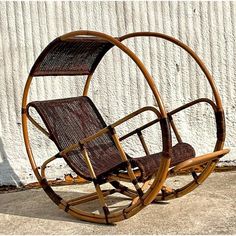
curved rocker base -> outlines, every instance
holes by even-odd
[[[113,224],[120,221],[127,219],[131,217],[137,213],[150,203],[144,201],[148,195],[144,198],[140,198],[136,195],[132,194],[128,191],[124,192],[120,189],[115,189],[107,190],[103,191],[103,196],[106,197],[115,193],[120,193],[126,196],[131,197],[126,200],[130,200],[130,204],[120,210],[119,210],[105,214],[103,213],[98,214],[81,210],[75,207],[81,204],[95,200],[99,198],[97,192],[92,193],[84,196],[67,201],[61,197],[48,185],[45,179],[40,183],[44,182],[43,188],[46,193],[50,198],[58,207],[74,217],[75,217],[81,220],[95,223],[108,224]],[[102,207],[100,211],[102,212]]]
[[[184,186],[178,189],[173,189],[168,187],[164,185],[161,189],[161,193],[158,193],[156,197],[153,202],[156,202],[169,200],[181,197],[187,194],[195,189],[205,181],[208,177],[214,170],[219,159],[229,152],[229,149],[225,149],[218,151],[193,158],[192,158],[177,165],[171,169],[170,168],[169,174],[176,174],[181,171],[186,170],[190,170],[188,171],[192,172],[193,177],[193,181],[190,182]],[[206,165],[202,172],[198,175],[196,175],[193,168],[197,166],[205,164]],[[132,190],[125,186],[121,186],[126,190],[126,192],[132,191]],[[145,183],[144,186],[147,187],[145,185],[149,183]]]

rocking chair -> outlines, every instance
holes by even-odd
[[[102,33],[91,31],[76,31],[64,35],[51,42],[40,55],[31,69],[24,91],[22,106],[23,131],[26,148],[32,168],[39,182],[46,193],[61,209],[82,220],[93,222],[110,224],[129,218],[154,201],[167,200],[182,196],[193,190],[207,178],[214,169],[218,160],[230,151],[223,148],[225,137],[225,121],[222,103],[212,77],[203,63],[195,53],[187,46],[178,40],[163,34],[151,32],[140,32],[130,34],[117,38]],[[211,86],[216,102],[206,98],[201,98],[184,105],[170,112],[166,111],[153,79],[137,56],[121,42],[126,39],[140,36],[158,37],[172,42],[187,51],[194,59],[203,71]],[[143,107],[111,124],[107,125],[93,102],[87,95],[92,76],[97,66],[103,57],[113,46],[117,46],[135,62],[143,74],[149,85],[158,104],[158,108],[151,106]],[[214,151],[201,156],[196,156],[194,148],[189,144],[182,141],[173,120],[173,115],[189,107],[202,102],[209,104],[214,109],[217,132],[217,138]],[[82,96],[52,100],[27,102],[30,87],[33,77],[42,76],[57,76],[60,75],[88,75]],[[45,170],[49,163],[62,157],[72,170],[79,176],[94,184],[96,192],[75,199],[65,200],[54,191],[47,181]],[[28,127],[28,120],[57,145],[58,153],[45,161],[41,167],[41,174],[34,159],[29,140]],[[121,137],[116,133],[116,127],[142,113],[149,111],[155,113],[156,119],[136,129]],[[143,136],[143,130],[159,122],[162,133],[162,152],[151,154]],[[165,190],[164,183],[169,174],[177,173],[184,170],[189,170],[192,174],[193,180],[180,189]],[[133,135],[137,135],[145,152],[145,156],[133,158],[124,151],[121,142]],[[129,197],[130,204],[122,208],[111,212],[106,202],[106,197],[114,193],[118,193]],[[102,210],[98,213],[88,212],[75,207],[82,203],[89,202],[98,198]],[[30,108],[34,108],[43,120],[45,128],[34,119],[30,113]],[[172,146],[171,128],[178,141],[177,145]],[[110,183],[113,188],[106,190],[101,190],[101,184]],[[204,167],[198,175],[194,168],[200,165]],[[131,183],[128,187],[125,182]],[[133,189],[129,186],[133,184]]]

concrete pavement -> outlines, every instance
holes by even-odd
[[[153,204],[147,207],[133,217],[127,220],[118,223],[114,226],[101,225],[79,221],[60,210],[51,201],[41,189],[35,189],[12,193],[0,194],[0,233],[3,234],[236,234],[236,172],[226,172],[222,173],[214,173],[206,180],[204,184],[191,193],[181,198],[170,201],[165,204]],[[79,188],[79,193],[84,192],[89,192],[90,190],[87,185],[75,186],[64,186],[56,187],[57,192],[65,196],[74,195]],[[181,181],[185,181],[189,177],[185,176],[175,178],[171,178],[172,183],[178,185]],[[91,204],[90,207],[96,207]]]

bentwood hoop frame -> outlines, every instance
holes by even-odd
[[[139,32],[125,35],[119,38],[115,38],[109,35],[103,33],[92,31],[82,30],[69,33],[61,36],[51,43],[40,55],[32,68],[27,80],[24,91],[22,105],[22,119],[24,139],[28,156],[34,173],[47,195],[62,209],[74,216],[82,220],[99,223],[112,223],[126,219],[134,215],[154,200],[159,201],[182,196],[193,190],[207,178],[214,169],[219,158],[226,154],[229,150],[223,148],[225,137],[225,131],[224,114],[221,100],[213,79],[206,67],[197,55],[186,45],[174,38],[163,34],[151,32]],[[30,144],[30,140],[28,132],[28,119],[42,132],[49,138],[52,134],[36,122],[30,114],[29,109],[32,105],[40,114],[40,104],[34,103],[28,103],[28,97],[32,80],[35,76],[54,75],[88,75],[84,88],[83,95],[84,98],[74,99],[72,102],[79,104],[80,100],[87,100],[87,96],[91,79],[96,68],[102,58],[105,54],[112,46],[116,46],[130,57],[136,64],[144,76],[153,94],[159,108],[149,106],[141,108],[108,126],[105,125],[96,132],[81,139],[77,142],[63,148],[56,154],[44,162],[39,173],[38,167],[34,159]],[[121,41],[134,37],[144,36],[161,38],[169,41],[179,46],[189,53],[200,67],[204,73],[212,89],[215,100],[215,102],[206,98],[199,99],[184,105],[170,112],[166,111],[159,93],[153,79],[139,58],[128,48]],[[195,153],[190,146],[183,143],[175,125],[172,117],[175,113],[201,102],[208,103],[213,109],[215,113],[217,132],[217,138],[214,150],[213,152],[195,158]],[[66,158],[67,155],[76,150],[82,153],[83,160],[86,164],[90,176],[88,179],[94,183],[96,192],[85,196],[66,201],[51,188],[47,181],[45,169],[48,164],[58,158]],[[92,39],[102,40],[110,45],[104,47],[104,54],[98,55],[90,69],[82,68],[85,72],[68,71],[64,72],[51,72],[51,74],[44,74],[39,68],[40,64],[47,57],[49,50],[56,50],[56,43],[78,42]],[[142,135],[143,130],[158,122],[160,123],[162,134],[162,152],[154,158],[159,158],[156,170],[150,171],[149,175],[145,176],[149,169],[143,169],[137,170],[133,168],[134,163],[142,163],[142,159],[138,162],[133,161],[128,157],[123,148],[121,142],[132,135],[137,134],[148,158],[153,158]],[[111,169],[106,176],[101,178],[96,173],[97,169],[93,166],[87,146],[91,142],[104,135],[110,135],[111,141],[118,151],[121,161],[118,167],[127,170],[123,173],[112,172]],[[145,111],[152,111],[158,117],[153,121],[148,123],[122,137],[119,138],[114,128]],[[169,173],[175,173],[184,169],[191,170],[193,177],[193,181],[179,189],[169,191],[165,191],[164,183]],[[130,197],[130,204],[122,209],[112,212],[109,211],[105,198],[113,193],[120,193]],[[74,207],[82,203],[98,199],[103,212],[97,214],[80,210]],[[174,156],[182,156],[180,146],[189,152],[188,157],[177,162],[173,163]],[[100,186],[103,180],[109,183],[115,188],[107,190],[101,190]],[[180,145],[172,148],[171,128],[172,129]],[[203,170],[198,176],[193,168],[198,165],[205,165]],[[120,181],[130,182],[134,185],[134,190],[120,183]],[[149,181],[152,176],[153,181]],[[142,186],[138,183],[142,181]],[[92,108],[91,102],[88,101]]]

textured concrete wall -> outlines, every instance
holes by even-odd
[[[70,31],[82,29],[96,30],[117,36],[136,31],[151,31],[162,32],[173,36],[188,44],[202,58],[213,75],[221,93],[226,114],[227,130],[227,137],[226,146],[231,147],[231,153],[222,160],[224,164],[235,164],[235,136],[236,84],[235,80],[236,48],[235,44],[236,20],[236,3],[232,2],[106,2],[18,2],[0,2],[0,130],[0,184],[27,183],[35,180],[27,158],[22,136],[20,111],[23,89],[27,75],[34,61],[46,45],[56,37]],[[199,97],[212,97],[211,90],[202,73],[193,61],[181,50],[169,43],[165,43],[161,40],[144,38],[144,39],[129,40],[124,43],[136,52],[153,76],[161,93],[168,110]],[[109,123],[126,114],[144,105],[155,105],[154,99],[143,77],[131,60],[117,49],[112,49],[104,59],[95,74],[89,94],[100,109],[105,119]],[[180,114],[175,117],[176,124],[184,140],[191,143],[196,149],[198,154],[204,153],[212,150],[215,142],[215,128],[212,111],[205,106],[201,105]],[[38,78],[34,80],[29,100],[48,99],[81,95],[85,77],[56,77],[48,79]],[[32,138],[31,142],[38,165],[55,152],[55,146],[49,142],[33,128],[29,128]],[[152,152],[160,149],[161,137],[158,126],[154,127],[144,134]],[[70,171],[62,161],[48,167],[48,173],[51,178],[61,177]],[[118,130],[122,134],[142,123],[154,117],[150,114],[146,114],[122,127]],[[125,148],[130,154],[141,155],[142,151],[136,138],[131,138],[124,144]]]

